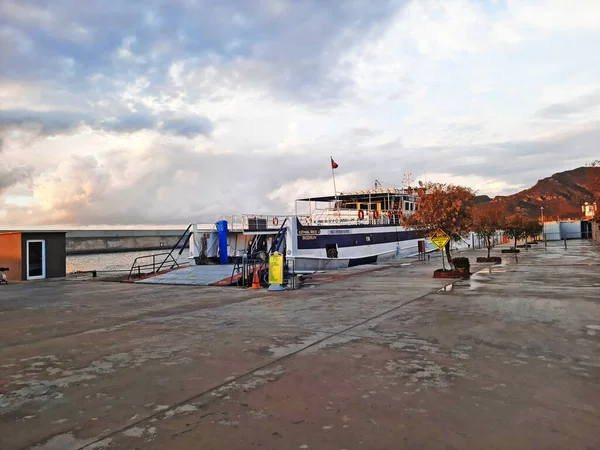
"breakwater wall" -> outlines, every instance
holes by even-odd
[[[147,250],[157,250],[161,249],[170,250],[177,242],[184,230],[83,230],[69,231],[66,236],[66,251],[67,255],[79,254],[102,253]]]

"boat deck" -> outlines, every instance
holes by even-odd
[[[136,284],[155,284],[178,285],[196,285],[200,286],[221,285],[226,281],[229,285],[234,265],[232,264],[227,265],[204,265],[184,267],[164,273],[159,274],[135,281]]]

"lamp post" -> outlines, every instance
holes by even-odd
[[[543,212],[544,208],[543,206],[539,209],[541,209],[541,213],[542,229],[542,234],[545,248],[547,248],[547,243],[545,234],[544,217]]]

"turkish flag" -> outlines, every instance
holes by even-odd
[[[338,164],[331,158],[331,165],[332,169],[334,169],[338,168]]]

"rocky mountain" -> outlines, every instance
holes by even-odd
[[[541,212],[540,207],[544,207],[544,216],[550,220],[582,217],[581,206],[586,202],[592,202],[600,196],[600,167],[581,167],[576,169],[558,173],[538,181],[533,187],[509,196],[498,196],[487,201],[485,196],[476,197],[476,204],[491,204],[502,208],[507,214],[522,213],[534,218],[539,218]]]

